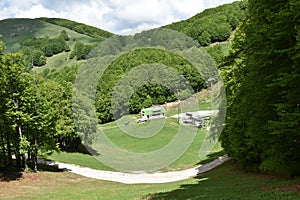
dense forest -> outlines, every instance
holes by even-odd
[[[299,13],[300,7],[300,2],[297,0],[275,1],[261,1],[249,0],[246,19],[238,29],[235,34],[230,54],[224,61],[221,71],[226,85],[228,106],[227,111],[227,118],[225,128],[221,136],[222,144],[226,151],[240,163],[246,169],[287,176],[300,175],[300,95],[299,91],[300,81],[299,53],[300,37],[300,31],[299,27],[300,17]]]

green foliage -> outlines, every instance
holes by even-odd
[[[62,40],[69,41],[70,38],[69,37],[66,31],[64,30],[62,30],[60,36],[61,37],[64,39]]]
[[[47,60],[45,54],[41,50],[32,48],[33,47],[23,47],[21,51],[26,57],[28,65],[29,67],[31,63],[32,64],[36,66],[41,66],[45,65]]]
[[[4,42],[1,40],[0,41],[0,54],[1,56],[4,51],[6,47],[5,46]],[[2,36],[0,34],[0,40]]]
[[[235,2],[231,4],[227,4],[214,8],[208,9],[202,12],[187,20],[182,21],[170,24],[164,27],[171,29],[181,32],[189,36],[200,43],[203,46],[207,46],[215,42],[226,41],[230,36],[232,31],[236,29],[236,28],[243,20],[245,16],[245,10],[248,3],[244,1],[239,2]]]
[[[73,83],[75,81],[79,65],[75,66],[67,66],[60,70],[56,69],[45,69],[42,71],[42,75],[45,79],[50,80],[55,84],[59,84],[60,87],[62,87],[61,91],[57,93],[60,95],[60,101],[57,105],[60,107],[59,114],[59,118],[57,119],[55,128],[58,138],[57,142],[59,143],[59,147],[63,150],[73,151],[78,150],[81,143],[80,137],[80,133],[76,131],[73,119],[72,102]],[[83,140],[85,139],[82,136]]]
[[[64,144],[63,148],[67,150],[69,144],[73,144],[71,148],[78,144],[78,135],[74,127],[71,105],[72,83],[75,79],[76,69],[72,71],[66,72],[63,76],[58,76],[56,81],[45,79],[36,74],[36,69],[27,73],[24,57],[19,53],[7,54],[0,55],[0,110],[0,147],[1,153],[8,156],[8,164],[12,164],[12,155],[14,154],[17,159],[17,165],[21,168],[29,166],[36,170],[37,166],[36,164],[38,152],[50,152],[54,150],[58,150],[58,143]],[[52,75],[47,74],[49,78]],[[68,72],[70,76],[66,76]]]
[[[112,36],[113,36],[113,34],[107,31],[100,29],[84,24],[69,20],[65,19],[55,18],[38,18],[41,20],[57,25],[68,28],[82,34],[84,34],[94,38],[108,38]]]
[[[254,1],[249,1],[248,14],[247,19],[235,36],[233,44],[233,49],[227,60],[222,68],[222,72],[225,80],[228,98],[227,120],[224,132],[221,137],[223,145],[227,152],[238,159],[243,166],[269,173],[273,173],[288,176],[300,174],[300,159],[299,155],[300,145],[300,136],[299,121],[300,117],[299,100],[300,94],[297,86],[300,85],[299,58],[299,31],[296,27],[300,20],[299,15],[296,10],[300,10],[300,5],[298,1],[291,0],[274,3],[270,2]]]
[[[28,65],[32,64],[35,66],[42,66],[46,64],[46,57],[50,57],[54,55],[58,54],[64,51],[70,51],[70,49],[66,41],[69,39],[67,33],[63,30],[60,35],[58,37],[54,38],[50,38],[47,36],[43,38],[29,37],[25,39],[21,42],[21,46],[20,49],[23,54],[24,54],[27,61]]]
[[[223,62],[225,61],[225,57],[228,56],[229,49],[230,43],[231,42],[226,42],[222,43],[218,43],[211,45],[207,47],[206,48],[207,51],[212,58],[215,62],[215,63],[218,67],[222,66]]]
[[[30,143],[26,138],[24,135],[22,138],[21,136],[20,143],[20,148],[19,146],[20,150],[21,155],[22,154],[26,154],[30,149]]]
[[[79,41],[77,41],[74,48],[69,57],[70,59],[74,59],[72,58],[76,57],[76,60],[82,60],[86,59],[88,55],[93,48],[95,48],[96,45],[86,45]]]

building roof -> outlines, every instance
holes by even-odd
[[[166,109],[164,107],[160,106],[154,106],[156,107],[144,108],[142,109],[141,112],[146,114],[159,113],[166,113]]]

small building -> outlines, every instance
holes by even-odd
[[[197,127],[204,128],[205,126],[205,121],[209,120],[210,118],[210,117],[206,115],[207,116],[200,115],[196,112],[192,112],[190,113],[186,113],[185,117],[179,121],[181,122],[179,123],[186,125],[192,125]]]
[[[147,108],[143,108],[140,113],[141,117],[142,118],[137,119],[137,122],[140,123],[150,120],[155,119],[161,118],[165,118],[166,116],[166,109],[164,107],[160,106],[155,106],[153,107]]]
[[[141,118],[147,118],[148,120],[158,118],[164,118],[166,115],[166,109],[164,107],[160,106],[154,106],[156,107],[145,108],[141,110]]]

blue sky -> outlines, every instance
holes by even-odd
[[[74,21],[85,23],[94,26],[119,34],[128,34],[148,29],[157,27],[188,18],[204,10],[204,9],[214,7],[222,4],[234,2],[234,0],[0,0],[0,19],[11,18],[26,18],[49,17],[56,17],[70,19]]]

